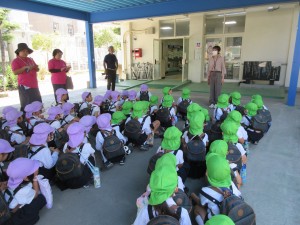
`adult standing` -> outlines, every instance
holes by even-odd
[[[209,101],[210,105],[209,107],[211,108],[215,108],[216,102],[217,104],[218,97],[221,93],[222,85],[224,82],[224,77],[226,73],[226,71],[224,59],[220,54],[221,48],[218,46],[214,46],[212,50],[212,57],[209,58],[208,77],[208,85],[210,85],[210,97]]]
[[[53,86],[54,94],[56,102],[57,102],[56,95],[56,90],[60,88],[66,89],[66,83],[67,71],[68,73],[71,67],[66,65],[66,63],[61,59],[63,54],[63,52],[59,49],[54,49],[52,55],[54,56],[53,57],[48,63],[48,69],[50,73],[51,71],[51,81]]]
[[[109,54],[106,55],[104,59],[103,65],[105,70],[105,74],[107,75],[107,90],[110,90],[111,87],[113,92],[115,89],[116,76],[116,72],[118,68],[118,62],[117,58],[114,54],[114,48],[113,46],[109,46],[108,49]]]
[[[21,109],[19,110],[24,111],[25,106],[35,101],[39,101],[42,102],[41,95],[38,86],[37,73],[39,70],[39,68],[32,58],[27,56],[34,51],[28,47],[26,43],[19,43],[16,51],[15,52],[17,56],[12,62],[11,67],[12,65],[12,70],[15,75],[18,75],[18,87]]]

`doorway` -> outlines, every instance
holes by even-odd
[[[182,73],[183,67],[182,63],[183,55],[183,47],[184,49],[183,43],[183,39],[169,39],[167,40],[162,40],[162,78],[176,80],[182,80]]]

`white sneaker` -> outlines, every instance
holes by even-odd
[[[209,108],[215,108],[215,106],[216,105],[213,104],[209,105]]]

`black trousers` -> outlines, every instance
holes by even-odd
[[[56,94],[55,94],[57,89],[62,88],[66,89],[66,84],[52,84],[54,92],[54,95],[56,103],[58,103],[57,100]]]
[[[17,212],[12,214],[12,217],[9,224],[18,225],[32,225],[37,223],[39,219],[39,211],[46,205],[46,201],[44,196],[41,194],[39,194],[32,202],[17,210]]]
[[[35,101],[39,101],[42,102],[41,94],[40,93],[39,88],[34,88],[24,89],[26,88],[22,85],[19,85],[18,87],[20,103],[21,106],[20,111],[24,111],[25,106]]]
[[[107,90],[110,90],[110,87],[113,92],[115,90],[116,74],[116,70],[107,70]]]

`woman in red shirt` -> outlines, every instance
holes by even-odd
[[[39,68],[32,58],[27,56],[34,51],[28,47],[26,43],[19,43],[18,48],[15,52],[17,56],[12,62],[11,67],[12,65],[12,70],[15,75],[18,75],[18,87],[21,109],[19,110],[24,111],[25,106],[35,101],[39,101],[42,102],[41,95],[38,86],[37,73],[39,70]]]
[[[49,60],[48,65],[48,69],[50,73],[51,71],[51,81],[53,86],[55,99],[56,101],[56,90],[60,88],[66,89],[66,73],[69,72],[69,71],[71,67],[66,65],[66,63],[61,59],[63,54],[63,52],[59,49],[54,49],[53,52],[53,59]]]

